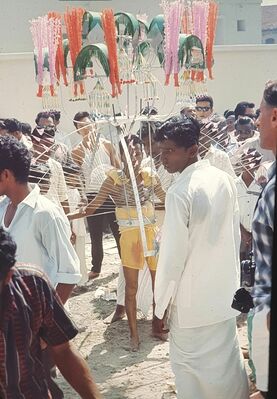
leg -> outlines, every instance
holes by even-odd
[[[125,301],[125,281],[123,269],[122,265],[120,265],[119,268],[119,273],[117,285],[117,303],[116,308],[111,320],[111,323],[121,320],[122,320],[125,315],[125,305],[124,307]]]
[[[138,284],[138,270],[130,268],[124,266],[123,269],[126,283],[125,290],[125,304],[128,321],[130,331],[131,343],[131,351],[138,351],[139,347],[139,338],[137,329],[136,310],[136,296]]]
[[[100,274],[103,257],[103,223],[104,215],[94,215],[96,216],[91,216],[87,218],[87,220],[91,241],[92,266],[91,270],[93,273],[94,277],[96,277]]]
[[[154,291],[155,285],[155,279],[156,271],[154,270],[149,269],[151,276],[152,283],[153,301],[153,316],[154,318],[155,310]],[[154,330],[153,323],[152,326],[152,336],[159,339],[163,341],[166,341],[168,337],[168,334],[162,334],[158,333]]]
[[[107,217],[108,222],[115,240],[117,245],[119,256],[121,256],[120,245],[120,235],[118,223],[117,223],[115,214],[114,212],[106,215]]]

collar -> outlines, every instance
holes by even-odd
[[[38,185],[36,184],[30,184],[30,185],[32,189],[31,191],[25,198],[18,206],[19,207],[23,207],[21,206],[27,205],[32,208],[35,208],[38,198],[40,194],[40,189]]]
[[[272,165],[270,167],[268,171],[268,181],[272,179],[275,174],[276,170],[276,161],[274,161]]]
[[[177,177],[175,181],[176,182],[177,182],[185,177],[190,175],[196,170],[205,168],[209,166],[211,166],[209,160],[199,160],[185,168]]]

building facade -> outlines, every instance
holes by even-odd
[[[277,5],[273,5],[269,6],[263,6],[262,9],[262,43],[265,44],[273,44],[277,43]]]

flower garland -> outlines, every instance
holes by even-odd
[[[110,9],[104,9],[101,16],[102,26],[104,33],[105,40],[108,50],[108,56],[110,71],[109,79],[112,86],[112,94],[111,92],[112,97],[116,97],[122,93],[120,80],[119,76],[119,72],[117,52],[116,34],[116,30],[113,11]]]
[[[179,46],[179,38],[181,23],[181,17],[183,13],[183,2],[180,0],[170,3],[166,0],[162,0],[162,7],[164,11],[164,15],[165,39],[165,62],[164,67],[166,76],[165,85],[169,85],[170,76],[173,70],[174,76],[174,83],[175,87],[179,87],[179,82],[178,78],[179,68],[178,52]]]
[[[68,38],[70,54],[73,69],[74,68],[75,62],[78,55],[82,47],[82,26],[83,16],[86,11],[82,8],[76,8],[71,10],[67,9],[66,13],[64,15],[64,19]],[[78,86],[80,91],[80,95],[83,96],[85,91],[83,82],[81,81],[74,82],[74,98],[78,97]]]

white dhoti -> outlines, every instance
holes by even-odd
[[[236,326],[236,320],[232,319],[208,326],[193,328],[179,328],[176,309],[173,307],[170,319],[170,357],[172,369],[175,375],[177,394],[178,399],[249,399],[248,382],[241,351],[239,345]]]
[[[256,375],[256,385],[259,390],[266,392],[268,391],[269,352],[269,332],[267,326],[267,315],[269,311],[269,307],[265,307],[264,309],[259,312],[255,313],[252,324],[252,359],[255,367]]]

